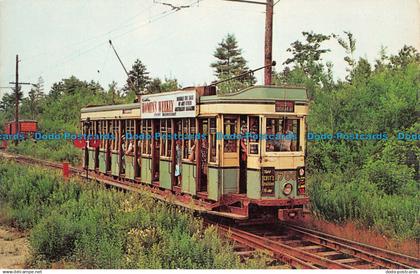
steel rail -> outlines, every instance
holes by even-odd
[[[269,239],[243,230],[219,224],[217,224],[217,227],[230,235],[229,237],[235,240],[237,240],[250,246],[257,249],[262,249],[270,251],[274,256],[274,257],[287,263],[294,267],[301,267],[313,269],[319,268],[338,269],[354,269],[352,266],[346,265],[312,253],[289,246],[280,242]]]
[[[318,231],[290,224],[285,224],[286,227],[291,230],[300,233],[310,241],[314,242],[332,249],[345,253],[386,268],[395,269],[420,268],[420,260],[410,256],[380,248],[369,245],[346,239]]]

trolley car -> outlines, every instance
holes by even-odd
[[[123,182],[142,184],[161,197],[183,206],[217,215],[239,220],[276,219],[298,218],[302,216],[303,206],[309,202],[305,192],[306,117],[308,112],[308,101],[306,91],[303,87],[281,86],[254,86],[235,93],[217,96],[214,87],[202,87],[186,88],[178,91],[146,95],[141,96],[138,103],[119,105],[88,107],[81,110],[81,121],[85,133],[100,135],[99,145],[87,148],[84,164],[89,173],[112,177]]]

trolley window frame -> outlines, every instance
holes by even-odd
[[[261,131],[262,136],[266,136],[263,141],[262,146],[260,149],[265,155],[270,156],[277,156],[298,155],[304,153],[304,150],[301,144],[305,142],[301,138],[300,134],[305,123],[305,118],[295,115],[272,115],[268,114],[263,116],[263,122],[261,126],[262,133]],[[293,120],[297,120],[298,124],[297,127],[297,131],[296,150],[284,151],[271,151],[267,150],[267,142],[270,141],[267,137],[267,119],[286,119]]]

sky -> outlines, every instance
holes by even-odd
[[[15,76],[15,56],[19,53],[19,67],[20,81],[36,83],[40,75],[44,80],[46,93],[52,84],[73,75],[82,80],[97,81],[105,88],[114,80],[121,88],[127,79],[125,73],[108,43],[111,39],[126,67],[130,68],[136,59],[140,59],[146,66],[152,77],[166,78],[176,78],[182,86],[202,85],[215,79],[210,63],[214,61],[213,53],[219,42],[229,33],[233,33],[236,37],[250,68],[262,67],[264,60],[264,37],[265,7],[261,5],[238,3],[220,0],[15,0],[0,0],[0,87],[8,87]],[[364,57],[373,63],[383,45],[389,54],[394,54],[406,44],[420,49],[420,0],[279,0],[274,9],[273,42],[273,58],[279,64],[277,70],[281,70],[281,65],[289,56],[287,50],[291,43],[302,38],[302,30],[328,34],[334,33],[344,35],[343,30],[352,32],[357,41],[355,57]],[[333,40],[324,45],[332,50],[323,59],[334,64],[335,77],[343,79],[345,74],[344,50]],[[179,6],[191,4],[191,7],[175,12],[168,6],[158,2],[164,2]],[[259,83],[262,84],[263,71],[256,74]],[[0,88],[0,97],[11,89]],[[31,87],[24,86],[25,95]]]

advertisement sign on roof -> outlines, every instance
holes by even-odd
[[[195,90],[191,91],[186,91],[168,94],[156,95],[143,95],[141,99],[141,116],[143,119],[166,118],[173,118],[196,117],[196,94]]]

